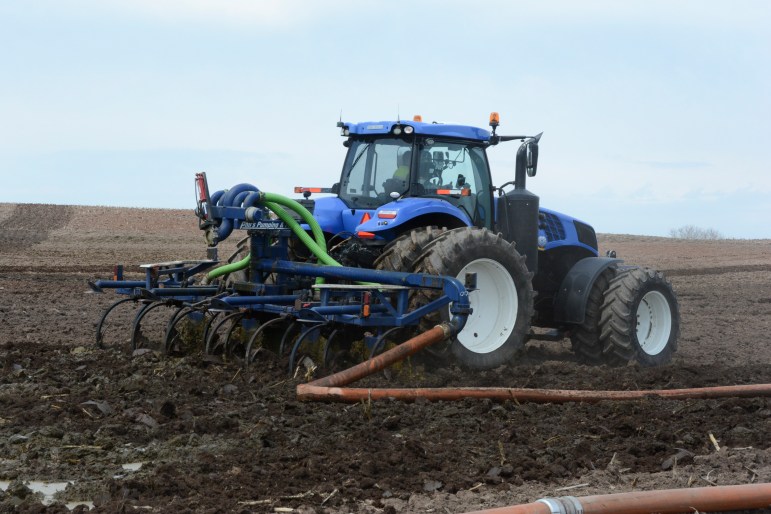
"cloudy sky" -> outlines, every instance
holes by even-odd
[[[670,229],[690,224],[717,230],[731,238],[771,238],[771,3],[764,0],[707,1],[469,1],[153,0],[39,0],[32,2],[0,0],[0,202],[193,208],[193,173],[206,170],[212,190],[248,181],[263,190],[290,195],[294,185],[327,186],[338,180],[344,151],[335,121],[382,120],[421,114],[424,119],[486,126],[491,110],[501,114],[501,133],[543,133],[539,173],[527,186],[541,197],[541,204],[591,223],[599,232],[668,235]],[[496,184],[512,179],[515,145],[501,145],[489,151]]]

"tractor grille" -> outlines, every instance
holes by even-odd
[[[590,226],[585,224],[578,221],[574,221],[574,225],[580,242],[597,250],[598,246],[595,230]]]
[[[565,239],[565,230],[559,218],[554,214],[542,212],[541,215],[541,227],[544,231],[548,242],[563,240]]]

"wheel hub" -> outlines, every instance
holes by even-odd
[[[672,317],[669,303],[664,295],[657,291],[650,291],[643,296],[638,306],[636,316],[637,324],[636,329],[637,339],[641,349],[648,355],[658,355],[666,346],[670,336],[672,327]]]
[[[518,310],[518,299],[517,290],[512,277],[502,265],[494,260],[484,258],[472,261],[463,268],[456,277],[462,281],[466,273],[477,273],[477,289],[469,293],[469,299],[473,312],[469,316],[464,328],[457,336],[458,341],[466,348],[476,353],[488,353],[496,350],[504,344],[515,327]]]

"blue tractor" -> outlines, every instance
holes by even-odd
[[[331,255],[344,265],[391,271],[406,271],[463,278],[475,273],[476,285],[469,294],[472,311],[464,329],[434,356],[451,355],[463,366],[482,370],[510,362],[529,338],[569,340],[580,361],[595,364],[623,364],[635,360],[646,367],[668,363],[676,349],[679,332],[679,311],[675,293],[663,274],[652,269],[624,265],[615,255],[599,256],[595,231],[590,225],[569,216],[539,206],[539,197],[526,190],[526,178],[536,174],[540,136],[509,136],[495,134],[500,120],[495,112],[490,117],[491,130],[458,124],[424,123],[421,119],[338,124],[347,152],[340,181],[329,188],[298,187],[294,192],[304,194],[302,202],[314,215],[326,237]],[[486,154],[489,149],[507,141],[519,141],[514,180],[494,187]],[[427,329],[449,315],[449,309],[425,317],[420,325]],[[409,301],[416,306],[431,300],[430,291],[413,293]],[[297,244],[294,259],[309,258]],[[327,193],[333,196],[310,197],[314,193]]]

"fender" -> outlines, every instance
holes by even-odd
[[[458,219],[460,223],[472,227],[472,221],[464,212],[447,201],[435,198],[427,198],[405,197],[379,207],[371,220],[358,226],[357,230],[369,231],[374,233],[397,230],[403,225],[418,217],[425,215],[447,215]],[[382,211],[389,212],[389,218],[382,218],[377,214]]]
[[[563,279],[555,299],[554,310],[554,320],[561,323],[579,324],[584,322],[586,307],[589,295],[596,280],[606,269],[624,261],[620,259],[600,257],[586,257],[573,265]]]

